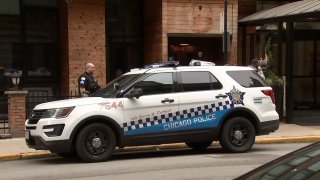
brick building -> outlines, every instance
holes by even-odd
[[[107,0],[16,0],[10,1],[6,0],[2,2],[0,33],[8,37],[1,36],[0,41],[1,59],[1,66],[22,70],[23,72],[21,87],[25,89],[46,89],[51,93],[61,91],[66,94],[77,89],[77,78],[84,70],[84,63],[93,62],[97,68],[96,75],[101,85],[114,78],[115,71],[120,70],[124,72],[136,67],[141,67],[146,63],[165,61],[169,59],[179,60],[181,64],[186,64],[192,59],[203,59],[215,62],[217,64],[237,64],[238,48],[238,19],[255,11],[255,1],[249,0],[231,0],[228,4],[228,31],[230,35],[230,42],[227,62],[223,62],[223,41],[222,37],[223,23],[224,2],[220,0]]]
[[[84,70],[84,64],[89,61],[96,65],[96,76],[100,84],[104,84],[114,78],[117,71],[126,72],[132,68],[141,67],[145,64],[161,61],[178,60],[182,65],[186,65],[192,59],[200,59],[214,62],[219,65],[228,64],[239,64],[246,65],[250,63],[252,57],[262,57],[266,34],[274,33],[272,24],[247,27],[245,33],[237,21],[257,11],[278,6],[293,1],[289,0],[274,1],[270,0],[229,0],[227,7],[227,28],[230,35],[229,49],[226,63],[223,57],[223,25],[224,0],[44,0],[0,0],[0,66],[6,67],[8,72],[19,69],[23,71],[20,87],[26,90],[42,89],[53,95],[58,92],[67,95],[77,90],[77,78]],[[298,84],[293,95],[298,98],[294,99],[295,106],[308,107],[320,107],[320,97],[317,92],[320,88],[320,63],[312,57],[307,65],[300,61],[299,67],[295,67],[298,76],[307,74],[310,80],[297,79]],[[314,39],[311,43],[307,42],[307,47],[302,51],[303,44],[299,44],[295,51],[300,59],[308,53],[317,54],[320,50],[319,40]],[[312,92],[305,103],[300,84],[312,85]],[[305,27],[310,27],[319,33],[319,26],[304,23]],[[310,68],[315,67],[311,73],[301,69],[301,64]],[[302,32],[297,39],[306,39]],[[242,37],[246,37],[245,44]]]

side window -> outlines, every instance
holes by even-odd
[[[228,71],[227,74],[238,83],[242,86],[245,87],[249,88],[250,87],[263,87],[267,86],[265,82],[257,73],[252,70],[244,70],[242,71]]]
[[[217,77],[215,77],[210,73],[209,72],[210,76],[210,78],[213,91],[214,90],[222,89],[222,84],[215,78]]]
[[[158,74],[153,74],[149,76],[145,79],[141,81],[134,85],[135,88],[141,88],[143,91],[143,95],[158,94],[168,93],[172,93],[173,91],[173,77],[172,73],[156,73]]]
[[[210,73],[208,72],[181,72],[181,76],[182,80],[183,91],[199,91],[217,89],[221,89],[222,87],[221,83]]]

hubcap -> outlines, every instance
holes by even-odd
[[[247,142],[249,138],[249,133],[247,127],[242,124],[234,124],[231,129],[229,136],[232,144],[239,147],[245,145]]]
[[[94,131],[88,134],[85,146],[86,146],[87,151],[91,154],[97,156],[102,154],[105,152],[106,152],[108,145],[108,138],[106,134],[104,132],[97,130],[98,131]]]
[[[92,142],[92,146],[95,148],[99,148],[100,147],[102,143],[100,138],[97,137],[93,139]]]
[[[243,136],[242,132],[238,130],[234,132],[234,136],[236,140],[241,140]]]

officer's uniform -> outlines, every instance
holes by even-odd
[[[97,80],[89,73],[85,72],[83,74],[82,73],[78,79],[78,83],[79,87],[78,89],[80,93],[80,87],[85,88],[85,91],[89,92],[91,94],[86,94],[88,95],[92,94],[97,91],[97,90],[101,88],[98,84]]]

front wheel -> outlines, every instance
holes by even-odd
[[[110,158],[115,149],[116,145],[116,139],[114,134],[112,130],[107,126],[103,124],[99,123],[93,123],[95,124],[90,124],[83,128],[80,132],[77,138],[76,143],[76,149],[78,157],[87,162],[98,162],[105,161]]]
[[[223,125],[223,126],[220,137],[220,143],[223,149],[229,152],[239,153],[244,152],[245,152],[251,149],[255,141],[255,130],[253,126],[250,121],[245,118],[241,117],[235,117],[230,119]]]

